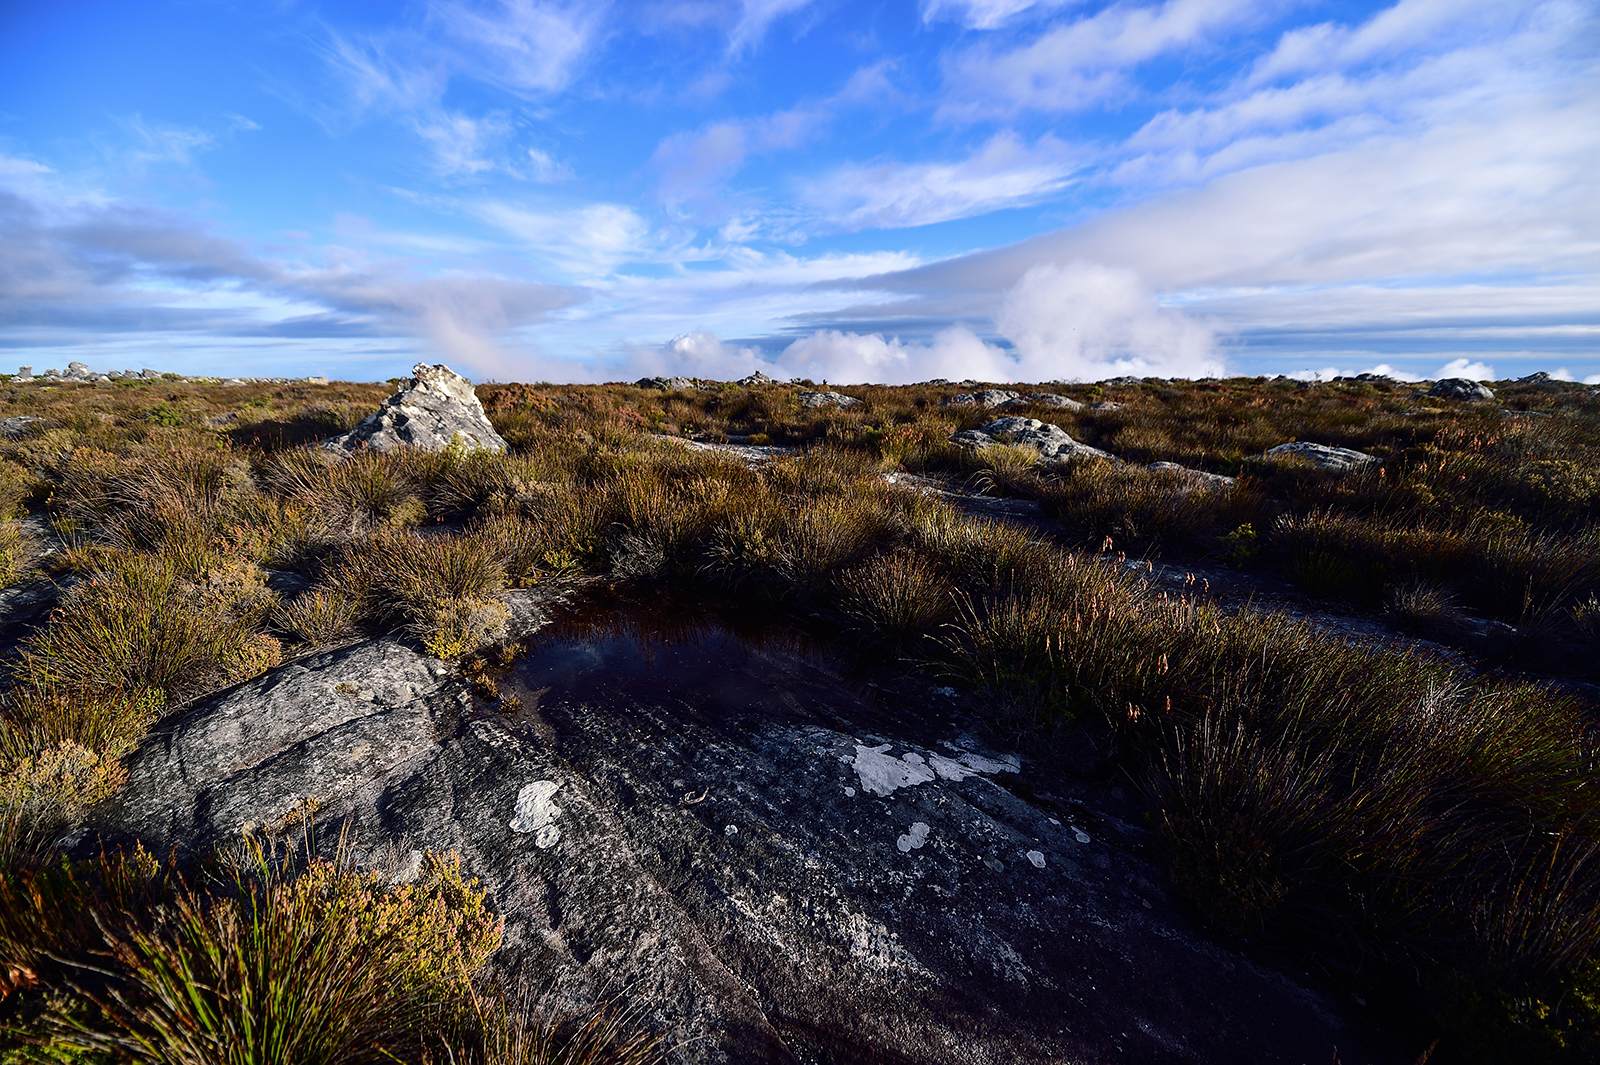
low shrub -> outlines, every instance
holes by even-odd
[[[373,874],[359,872],[336,860],[299,862],[247,839],[244,856],[227,859],[220,870],[221,891],[203,894],[178,880],[163,906],[111,909],[100,895],[57,893],[56,897],[89,909],[100,939],[92,949],[112,962],[97,985],[75,980],[78,995],[94,1006],[89,1012],[56,1006],[40,1026],[49,1042],[171,1065],[272,1062],[351,1063],[414,1059],[437,1042],[436,1032],[470,1004],[472,976],[499,944],[502,922],[488,913],[476,883],[462,879],[457,857],[427,852],[417,881],[389,888]]]
[[[341,587],[327,586],[309,589],[280,606],[276,614],[276,624],[282,629],[315,648],[325,647],[356,634],[362,614],[361,599]]]
[[[949,580],[936,566],[920,554],[902,550],[877,556],[839,576],[837,583],[839,609],[852,619],[864,635],[894,642],[916,633],[932,630],[951,616],[954,608]]]
[[[199,573],[186,573],[179,563],[164,555],[130,554],[102,560],[98,567],[69,591],[44,628],[24,641],[18,671],[26,685],[89,694],[124,693],[134,700],[154,692],[171,705],[211,685],[242,680],[259,673],[276,659],[270,644],[260,639],[259,626],[276,602],[258,567],[248,563],[223,564]]]
[[[0,520],[0,588],[7,587],[16,582],[25,572],[33,551],[32,538],[18,521]]]
[[[360,552],[346,561],[342,585],[348,595],[362,593],[378,616],[395,620],[437,658],[457,658],[493,640],[510,614],[499,597],[506,584],[505,569],[491,542],[479,536],[459,535],[422,536],[412,532],[379,536],[362,544]]]

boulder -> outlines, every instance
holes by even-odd
[[[1202,934],[1166,895],[1148,831],[1112,809],[1109,791],[1080,789],[978,745],[930,710],[887,726],[881,707],[802,654],[721,655],[716,682],[738,693],[673,699],[620,692],[601,701],[565,699],[526,687],[514,713],[479,710],[460,674],[395,641],[378,640],[300,660],[203,702],[148,737],[128,759],[129,783],[78,832],[82,850],[138,836],[156,853],[198,854],[245,831],[270,834],[313,807],[316,838],[333,841],[349,825],[362,864],[404,868],[421,848],[454,848],[506,923],[495,969],[576,1007],[613,997],[644,1025],[673,1032],[674,1061],[689,1065],[868,1061],[946,1065],[1041,1065],[1063,1061],[1326,1062],[1336,1044],[1348,1060],[1373,1060],[1327,1000]],[[925,683],[901,697],[923,707],[948,703],[955,692]],[[583,658],[601,683],[608,663]]]
[[[696,388],[695,382],[690,379],[682,377],[665,378],[661,377],[647,377],[636,382],[636,387],[657,389],[665,391],[678,391]]]
[[[20,367],[16,376],[18,380],[25,381],[32,380],[33,376],[32,367],[25,365]]]
[[[445,450],[458,440],[467,448],[498,452],[506,450],[505,441],[496,433],[473,390],[472,383],[443,365],[416,364],[413,377],[402,381],[399,390],[352,430],[324,441],[324,447],[337,452],[351,452],[365,447],[384,453],[406,446],[432,452]]]
[[[1495,398],[1494,392],[1481,382],[1465,378],[1452,378],[1438,381],[1428,391],[1429,397],[1453,399],[1472,402],[1491,401]]]
[[[1193,469],[1168,461],[1158,461],[1147,464],[1145,469],[1154,472],[1163,472],[1175,475],[1192,487],[1198,488],[1219,489],[1229,488],[1236,484],[1236,479],[1232,477]]]
[[[736,383],[745,388],[773,385],[777,384],[777,381],[759,370],[745,377],[740,379]]]
[[[973,393],[955,395],[943,401],[941,406],[948,407],[976,406],[988,409],[996,408],[1010,401],[1020,398],[1017,392],[998,389],[987,389]]]
[[[1345,471],[1380,461],[1376,456],[1350,449],[1301,441],[1294,441],[1271,448],[1264,454],[1268,459],[1291,457],[1305,460],[1321,469]]]
[[[32,427],[42,422],[40,418],[32,416],[12,416],[0,420],[0,434],[9,439],[18,439],[28,434]]]
[[[310,385],[323,386],[329,384],[329,377],[318,375],[309,375],[304,380],[305,384]]]
[[[1032,405],[1058,409],[1073,410],[1083,409],[1084,404],[1069,397],[1052,393],[1033,393],[1008,400],[998,405],[1000,410],[1016,409]]]
[[[63,376],[75,380],[88,380],[93,376],[87,364],[80,361],[70,361]]]
[[[864,405],[862,400],[833,391],[800,391],[797,396],[800,405],[807,408],[815,408],[836,407],[842,409],[848,409]]]
[[[949,440],[959,446],[974,450],[1005,443],[1027,446],[1039,451],[1042,462],[1063,462],[1078,458],[1114,459],[1110,454],[1077,441],[1057,426],[1034,419],[1013,416],[998,419],[977,430],[966,430],[953,434]]]
[[[1116,387],[1135,387],[1143,384],[1143,378],[1130,375],[1126,375],[1104,380],[1099,383]]]

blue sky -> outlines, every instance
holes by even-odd
[[[1117,374],[1332,373],[1386,368],[1397,375],[1510,377],[1541,370],[1600,381],[1600,4],[1570,0],[1250,3],[1245,0],[635,0],[438,0],[422,3],[8,1],[0,13],[0,360],[42,368],[80,359],[97,368],[381,379],[425,358],[496,380],[619,380],[659,371],[728,379],[754,370],[835,381],[1096,379]]]

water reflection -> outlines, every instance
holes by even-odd
[[[502,685],[539,708],[624,709],[655,705],[711,721],[752,713],[837,725],[841,719],[880,719],[897,701],[891,694],[896,663],[874,660],[836,639],[820,623],[809,626],[747,608],[737,608],[705,598],[669,597],[644,600],[612,599],[589,604],[540,631]]]

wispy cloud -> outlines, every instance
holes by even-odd
[[[930,23],[944,19],[958,22],[970,29],[987,30],[995,29],[1023,14],[1033,15],[1079,4],[1084,0],[922,0],[921,11],[923,22]]]
[[[806,8],[814,0],[741,0],[741,13],[729,36],[729,52],[737,53],[749,50],[760,44],[773,23],[786,16]]]
[[[801,200],[832,226],[849,230],[908,227],[946,221],[1034,203],[1065,188],[1076,169],[1073,151],[1048,133],[1030,147],[1013,132],[1003,130],[965,158],[953,162],[848,164],[812,182],[802,184]]]

